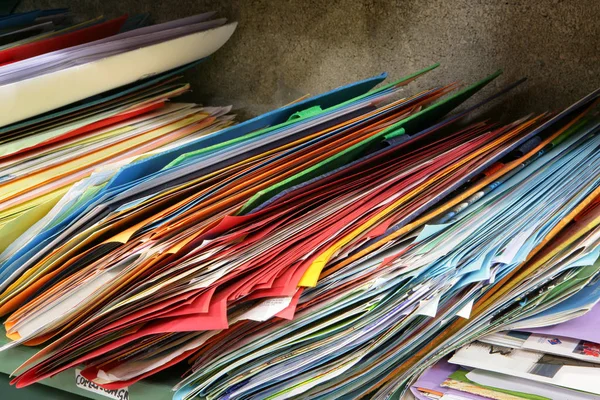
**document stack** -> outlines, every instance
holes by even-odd
[[[222,47],[236,27],[210,13],[130,30],[127,17],[38,31],[65,10],[36,13],[30,25],[10,32],[15,41],[0,68],[0,101],[6,111],[0,118],[0,308],[7,339],[0,353],[27,346],[35,348],[31,357],[21,360],[12,381],[19,389],[77,367],[81,378],[104,391],[124,390],[176,365],[184,370],[173,390],[173,399],[399,399],[410,393],[420,399],[593,399],[600,396],[600,339],[598,335],[600,287],[600,123],[594,113],[600,89],[559,112],[523,115],[508,123],[477,119],[477,111],[494,101],[510,101],[510,92],[524,80],[478,94],[500,71],[468,86],[453,81],[421,91],[410,90],[409,83],[436,68],[437,64],[385,84],[386,74],[369,77],[234,125],[229,107],[204,107],[175,100],[190,87],[179,79],[182,71]]]

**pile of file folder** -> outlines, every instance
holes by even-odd
[[[0,66],[0,81],[9,83],[0,86],[0,96],[6,96],[1,119],[6,123],[0,129],[0,249],[4,251],[13,241],[60,200],[75,183],[89,176],[102,165],[125,164],[141,156],[186,142],[231,124],[232,117],[226,115],[230,108],[212,108],[183,103],[172,104],[168,101],[190,90],[189,85],[180,81],[183,70],[191,66],[188,59],[172,60],[180,69],[150,65],[154,77],[135,82],[139,73],[133,70],[129,84],[110,91],[112,70],[99,64],[113,62],[116,69],[127,68],[118,58],[145,51],[147,57],[156,58],[159,50],[156,46],[170,45],[180,40],[192,40],[188,46],[200,47],[215,47],[214,43],[205,44],[205,38],[195,36],[227,27],[224,19],[212,20],[213,12],[167,23],[119,32],[128,26],[126,16],[105,22],[100,18],[54,31],[56,21],[70,21],[70,14],[65,10],[50,10],[11,15],[0,20],[0,27],[10,32],[26,30],[29,34],[25,39],[9,43],[0,53],[0,58],[9,65]],[[62,107],[23,120],[19,115],[30,115],[34,107],[48,108],[46,101]],[[44,90],[57,83],[63,86],[49,98],[44,97]],[[95,74],[76,78],[82,67],[96,69]],[[109,87],[86,87],[86,81],[94,80]],[[39,25],[48,30],[41,35],[29,32]],[[73,104],[73,95],[87,98]],[[183,46],[179,51],[182,56],[190,50]],[[33,80],[33,93],[28,93],[27,87]],[[145,44],[149,44],[134,51],[125,50]],[[79,58],[86,53],[88,58]]]
[[[580,400],[595,400],[600,394],[599,376],[600,338],[597,327],[600,320],[600,308],[597,304],[600,295],[598,279],[594,278],[582,289],[568,299],[532,316],[506,326],[509,330],[495,332],[481,337],[476,341],[463,347],[450,357],[441,360],[421,375],[410,388],[416,398],[426,400],[446,397],[477,400],[493,399]],[[579,279],[574,272],[572,279]]]
[[[600,95],[597,90],[561,112],[525,116],[505,124],[474,118],[479,108],[499,98],[506,102],[520,80],[484,97],[468,100],[501,74],[497,72],[468,87],[452,82],[412,94],[405,85],[436,68],[437,64],[384,85],[385,73],[297,102],[235,125],[229,107],[204,107],[172,100],[190,89],[180,78],[181,72],[223,45],[236,27],[208,13],[181,20],[117,32],[127,25],[127,17],[71,29],[75,33],[112,23],[117,31],[45,51],[0,67],[0,102],[12,108],[0,122],[0,311],[10,343],[0,350],[19,345],[40,346],[40,351],[15,371],[15,386],[24,387],[81,364],[83,377],[107,389],[120,389],[186,360],[189,367],[174,391],[174,399],[400,398],[408,392],[421,399],[591,399],[600,394],[595,380],[600,341],[593,329],[583,329],[598,322],[600,235],[600,125],[593,111]],[[67,82],[71,84],[49,102],[45,96]]]

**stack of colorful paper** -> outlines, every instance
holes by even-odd
[[[468,337],[455,339],[454,347],[474,338],[479,340],[462,347],[449,358],[444,358],[425,371],[410,388],[415,397],[423,400],[443,398],[448,396],[478,400],[492,399],[579,400],[593,400],[600,395],[599,373],[600,355],[600,337],[597,332],[600,319],[600,280],[598,274],[600,267],[600,227],[592,220],[598,216],[595,199],[557,239],[562,248],[539,264],[510,294],[493,308],[494,314],[469,328]]]
[[[500,331],[559,322],[582,314],[596,281],[600,223],[600,125],[589,112],[600,96],[598,90],[558,114],[527,116],[504,125],[491,121],[465,122],[477,109],[513,89],[521,80],[457,112],[452,111],[498,76],[499,72],[459,91],[456,82],[406,96],[404,86],[436,65],[374,90],[386,78],[384,74],[297,102],[231,127],[227,109],[165,102],[188,89],[172,71],[32,119],[17,121],[206,56],[223,44],[235,27],[205,15],[145,28],[0,67],[0,89],[16,88],[15,115],[5,115],[0,137],[1,199],[0,310],[10,342],[6,347],[43,344],[43,348],[17,370],[14,382],[20,388],[84,363],[83,377],[110,390],[125,387],[186,359],[191,366],[174,393],[176,399],[397,398],[409,389],[420,398],[444,398],[442,383],[449,377],[454,395],[480,378],[450,364],[507,374],[487,345],[507,344],[528,352],[531,348]],[[56,90],[55,81],[79,83],[47,104],[42,93]],[[599,394],[592,382],[572,388]],[[483,341],[461,349],[448,361],[447,355],[479,337]],[[40,98],[26,108],[35,87]]]
[[[236,27],[236,23],[226,24],[226,19],[212,19],[215,13],[211,12],[161,24],[122,31],[131,27],[126,16],[105,22],[100,18],[19,41],[9,43],[6,48],[0,50],[0,102],[3,106],[3,112],[0,116],[0,126],[5,126],[130,83],[195,61],[208,56],[218,49],[229,39]],[[63,15],[64,9],[18,14],[0,19],[0,28],[6,28],[12,33],[13,24],[25,18],[33,26],[42,20],[38,17],[52,13],[46,19]]]
[[[600,170],[598,122],[582,117],[600,93],[596,92],[559,114],[523,120],[500,128],[476,124],[403,152],[392,171],[405,179],[407,192],[392,186],[397,182],[385,173],[390,157],[375,165],[377,177],[385,182],[384,188],[392,193],[379,208],[367,203],[355,222],[335,215],[340,224],[331,227],[338,234],[335,243],[320,251],[300,255],[314,266],[325,267],[315,288],[304,291],[298,302],[293,322],[274,319],[261,324],[241,320],[248,311],[241,308],[242,317],[231,317],[229,329],[197,339],[203,344],[191,354],[191,371],[177,388],[176,398],[204,397],[209,398],[348,398],[400,396],[412,376],[463,343],[474,339],[509,318],[540,310],[546,304],[555,304],[584,288],[596,274],[598,268],[586,267],[595,263],[598,255],[593,232],[599,228],[597,200]],[[120,360],[114,365],[101,360],[92,361],[89,376],[102,384],[142,365],[139,360]],[[280,318],[288,317],[289,306],[279,312],[271,300],[259,304],[263,316],[270,316],[268,310],[277,311]],[[415,211],[422,203],[440,201],[419,217]],[[332,175],[347,171],[351,183],[358,183],[360,177],[349,174],[356,162]],[[457,177],[456,191],[445,196],[444,187]],[[367,198],[371,186],[364,186],[361,179],[359,193]],[[321,188],[330,181],[329,175],[312,183]],[[437,173],[428,169],[439,164],[446,168]],[[482,352],[473,357],[485,363]],[[279,299],[284,305],[295,300]],[[411,196],[412,190],[420,190],[418,196]],[[590,385],[577,389],[590,391]]]
[[[60,201],[72,185],[106,165],[114,168],[155,152],[185,143],[229,125],[233,119],[226,115],[230,108],[208,108],[186,103],[168,103],[171,99],[189,90],[189,85],[181,82],[181,72],[194,64],[188,62],[207,54],[223,43],[199,36],[226,28],[229,35],[235,25],[223,25],[226,20],[211,20],[213,12],[163,24],[118,32],[128,25],[126,16],[102,23],[103,18],[58,29],[57,20],[66,23],[71,15],[64,10],[51,10],[11,15],[0,20],[0,26],[7,30],[4,36],[9,43],[0,52],[0,59],[9,65],[0,66],[0,94],[4,111],[0,119],[4,122],[14,122],[0,128],[0,250],[4,251],[16,239]],[[136,80],[141,74],[124,59],[136,55],[155,59],[160,52],[159,46],[174,46],[181,40],[190,40],[188,44],[181,43],[179,59],[172,59],[163,65],[147,65],[148,70],[159,75],[110,91],[116,85]],[[113,79],[113,68],[132,70],[128,77],[119,76]],[[22,116],[27,116],[63,105],[65,107],[23,120]],[[27,31],[26,39],[10,42],[18,32]],[[45,92],[58,84],[63,86],[49,97]],[[190,47],[201,47],[205,53],[189,54]],[[20,242],[14,242],[5,256],[18,247]],[[183,65],[180,69],[162,73],[168,68]],[[39,24],[44,30],[44,34],[36,35]],[[9,281],[5,279],[0,285],[4,288]]]

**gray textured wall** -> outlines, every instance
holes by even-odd
[[[194,100],[208,104],[232,104],[245,116],[257,114],[286,103],[306,93],[313,94],[385,71],[392,77],[399,77],[436,62],[443,65],[411,88],[422,88],[455,80],[469,83],[501,67],[505,72],[495,85],[501,85],[524,76],[529,78],[528,83],[513,96],[510,102],[497,107],[495,111],[521,115],[533,111],[543,111],[565,106],[600,85],[600,0],[523,0],[519,1],[449,0],[392,1],[374,0],[317,1],[313,0],[233,0],[229,1],[203,0],[61,0],[24,0],[19,10],[52,6],[68,6],[79,15],[90,16],[104,15],[115,16],[124,13],[151,12],[154,21],[158,22],[216,9],[220,15],[240,23],[231,41],[208,62],[192,71],[187,77],[194,83]]]

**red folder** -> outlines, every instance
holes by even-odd
[[[127,19],[127,14],[121,17],[61,35],[41,40],[0,51],[0,65],[6,64],[26,59],[47,53],[102,39],[117,34]]]

